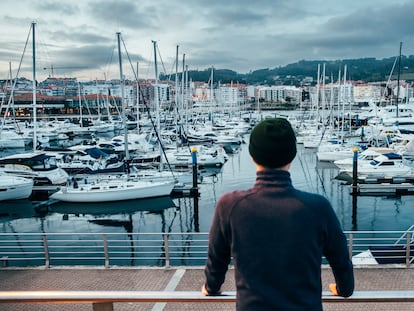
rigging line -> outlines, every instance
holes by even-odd
[[[318,146],[320,146],[323,140],[327,127],[325,126],[324,126],[320,140]]]
[[[25,44],[22,55],[20,59],[20,60],[17,72],[16,71],[16,76],[12,85],[8,102],[5,113],[4,114],[3,120],[4,120],[0,126],[0,132],[2,131],[5,124],[6,118],[7,112],[8,114],[9,108],[10,106],[14,96],[14,91],[17,83],[17,79],[19,76],[19,75],[22,65],[24,57],[28,44],[32,30],[33,24],[31,24]],[[11,76],[11,80],[13,80],[13,79]]]
[[[116,47],[114,44],[112,48],[111,54],[107,63],[107,68],[106,73],[104,70],[104,75],[105,81],[107,80],[107,76],[109,76],[110,67],[113,61],[115,51]]]
[[[163,146],[161,138],[158,132],[159,129],[156,128],[155,124],[151,115],[150,112],[149,106],[148,106],[146,101],[144,100],[144,104],[146,108],[149,118],[154,129],[155,134],[159,142],[164,156],[167,162],[167,164],[174,178],[175,178],[171,165],[166,154],[164,146]],[[131,66],[135,79],[136,80],[138,81],[138,77],[134,67],[132,64],[129,54],[126,48],[124,40],[123,40],[121,36],[121,40],[123,43],[123,45],[127,55],[127,57]],[[139,88],[140,94],[143,99],[144,95],[142,91],[142,88]],[[164,70],[165,70],[164,64],[163,66]],[[162,63],[162,60],[160,56],[161,61]],[[159,51],[159,49],[158,52],[160,55]],[[139,81],[138,84],[139,86]],[[189,148],[189,143],[188,146]],[[157,48],[158,49],[158,45]]]
[[[38,50],[42,52],[43,53],[37,53],[36,56],[36,61],[39,62],[39,61],[44,64],[53,64],[52,59],[50,56],[50,54],[47,48],[48,45],[44,42],[42,37],[41,36],[42,33],[39,31],[39,27],[36,27],[37,32],[36,41],[36,46]],[[39,67],[45,67],[45,68],[49,67],[53,67],[53,65],[50,66],[45,65]],[[40,56],[44,56],[43,58],[38,57]]]
[[[13,81],[11,69],[11,63],[8,64],[10,64],[9,67],[10,67],[9,70],[7,80],[9,80],[9,84],[12,85]],[[3,106],[5,106],[5,96],[3,96],[1,100],[0,108],[0,112],[3,111]],[[7,82],[5,82],[3,86],[3,90],[6,91],[7,89]],[[15,113],[14,104],[12,110],[12,115],[15,116]],[[1,123],[1,125],[2,127],[4,123]],[[6,113],[5,116],[7,115]],[[1,127],[0,130],[1,132]]]
[[[164,63],[162,59],[158,44],[156,46],[158,53],[159,58],[161,62],[163,70],[164,70],[164,74],[167,75],[167,74]],[[157,76],[156,78],[158,78]]]
[[[302,168],[303,174],[305,178],[305,180],[308,185],[312,185],[313,184],[309,182],[309,176],[308,178],[309,170],[306,171],[304,166],[304,162],[302,161],[302,157],[300,154],[298,157],[300,164]]]
[[[321,184],[323,192],[324,195],[327,196],[327,192],[325,187],[323,179],[318,169],[317,170],[317,165],[315,165],[316,176],[319,180]]]
[[[167,81],[173,81],[172,78],[172,76],[174,76],[174,80],[175,82],[175,77],[174,66],[176,65],[176,61],[175,59],[172,65],[171,73],[167,75],[167,74],[164,75],[168,76]]]
[[[144,100],[143,100],[149,119],[154,130],[156,136],[161,148],[163,154],[167,162],[168,167],[174,179],[176,179],[176,178],[172,169],[172,167],[170,163],[166,154],[165,149],[160,136],[158,132],[159,129],[157,129],[153,119],[151,115],[149,107],[146,101]],[[143,91],[142,93],[142,88],[140,88],[140,95],[143,96],[144,96]]]
[[[156,136],[161,148],[163,154],[167,162],[168,167],[174,179],[178,179],[175,176],[170,163],[167,156],[160,136],[158,132],[159,129],[157,129],[153,119],[150,113],[150,109],[145,100],[143,101],[147,111],[147,113]],[[121,40],[123,44],[126,54],[132,69],[132,71],[136,80],[138,81],[138,77],[136,72],[134,66],[132,66],[132,62],[126,47],[125,43],[121,35]],[[142,91],[142,88],[139,88],[140,94],[144,99],[144,95]],[[139,81],[138,84],[139,86]]]
[[[132,70],[133,75],[135,80],[138,81],[138,74],[135,70],[135,68],[132,64],[132,60],[131,60],[130,56],[126,47],[126,45],[121,35],[121,40],[123,44],[124,49],[128,59],[130,65]]]
[[[396,65],[397,61],[399,57],[397,56],[394,61],[391,71],[388,77],[388,79],[385,87],[384,90],[381,95],[379,103],[380,101],[380,104],[385,96],[385,94],[387,90],[387,88],[390,83],[392,75]]]

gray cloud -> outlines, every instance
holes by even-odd
[[[80,12],[80,11],[79,7],[70,3],[51,1],[37,1],[33,3],[33,6],[37,11],[42,12],[48,11],[53,13],[54,14],[66,16],[69,15],[75,15]]]
[[[46,57],[39,53],[39,62],[76,66],[87,66],[98,71],[106,71],[116,42],[115,32],[120,31],[132,62],[140,62],[143,67],[153,67],[153,49],[151,40],[156,40],[159,45],[162,71],[175,70],[175,48],[179,45],[180,63],[184,52],[189,68],[201,69],[212,67],[230,69],[242,73],[263,68],[273,68],[301,60],[329,60],[368,57],[384,58],[397,55],[400,40],[403,44],[403,53],[407,55],[413,54],[414,42],[413,34],[414,20],[411,16],[414,11],[414,2],[406,0],[368,0],[349,3],[344,1],[306,0],[226,0],[193,0],[189,1],[167,0],[116,1],[112,0],[73,0],[64,4],[54,0],[39,2],[22,0],[18,3],[6,0],[0,25],[5,29],[12,26],[0,39],[0,73],[4,75],[7,71],[7,61],[11,58],[15,64],[23,48],[32,18],[38,23],[39,35],[39,48],[47,53]],[[153,76],[152,71],[148,69],[149,76]]]
[[[89,2],[88,9],[89,14],[95,19],[110,25],[116,25],[122,28],[123,27],[131,29],[154,29],[158,21],[159,23],[155,8],[151,5],[147,6],[141,5],[141,2],[131,1],[122,1],[108,0],[106,1],[102,1],[90,3]]]

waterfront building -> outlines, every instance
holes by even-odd
[[[384,100],[384,83],[362,83],[358,82],[354,84],[354,101],[357,103],[366,103],[373,102],[378,103],[382,100]]]

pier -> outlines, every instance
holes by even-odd
[[[207,310],[235,310],[235,297],[234,270],[230,268],[222,288],[226,296],[206,297],[201,294],[200,290],[204,280],[204,271],[202,266],[195,267],[159,268],[148,267],[144,268],[120,268],[102,269],[84,268],[72,269],[68,268],[42,269],[0,269],[0,309],[4,311],[29,310],[56,310],[59,303],[59,310],[65,311],[74,310],[93,310],[100,311],[115,310],[119,311],[134,310]],[[410,311],[414,310],[414,269],[384,266],[379,268],[355,268],[355,282],[356,286],[354,295],[349,298],[343,298],[331,295],[328,289],[328,284],[335,281],[329,267],[323,265],[322,269],[323,305],[325,311],[363,310],[368,311],[387,310]]]

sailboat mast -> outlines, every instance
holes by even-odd
[[[179,119],[179,112],[181,111],[178,106],[178,59],[179,49],[179,45],[177,45],[176,48],[176,57],[175,61],[176,65],[175,72],[175,97],[174,95],[175,103],[175,107],[176,113],[174,114],[175,118],[174,122],[176,129],[175,134],[177,144],[179,141],[179,133],[181,129],[179,129],[179,125],[180,126],[178,123]]]
[[[188,66],[186,63],[185,68],[185,77],[184,92],[184,96],[185,110],[188,114],[189,109],[188,92],[189,92],[188,75]]]
[[[121,33],[117,31],[118,56],[119,58],[119,67],[121,86],[121,100],[122,118],[124,134],[125,155],[125,160],[129,162],[130,156],[129,158],[128,141],[128,134],[127,130],[126,119],[124,103],[124,78],[122,64],[122,55],[121,50],[120,39]]]
[[[136,78],[136,87],[137,91],[136,102],[137,102],[136,109],[137,109],[136,114],[136,121],[137,127],[136,127],[138,135],[140,133],[139,122],[140,117],[139,106],[140,93],[139,78],[139,64],[137,61],[136,68],[136,73],[137,71]]]
[[[214,100],[213,85],[214,75],[213,71],[214,67],[212,65],[211,69],[210,82],[210,100],[209,111],[211,120],[213,120],[213,106]]]
[[[397,85],[397,90],[396,107],[396,115],[397,119],[399,115],[398,107],[400,91],[400,82],[401,64],[401,58],[402,46],[402,42],[400,42],[399,52],[398,67]]]
[[[37,145],[37,115],[36,94],[36,57],[35,36],[35,27],[36,23],[32,22],[32,48],[33,78],[33,96],[32,94],[33,102],[33,151],[36,151]]]
[[[160,132],[161,128],[160,123],[160,107],[159,103],[158,84],[158,78],[157,57],[157,43],[156,41],[152,41],[154,50],[154,60],[155,74],[154,95],[154,99],[156,107],[156,112],[157,120],[156,131]],[[158,145],[160,154],[160,169],[162,172],[163,168],[163,157],[160,138],[158,141]]]
[[[80,126],[82,129],[83,125],[83,116],[82,111],[81,94],[81,87],[79,81],[78,84],[78,93],[79,109]]]
[[[184,110],[184,91],[185,77],[184,73],[185,69],[185,53],[183,53],[182,65],[182,69],[181,86],[181,111],[185,111],[185,128],[188,133],[188,111]]]

